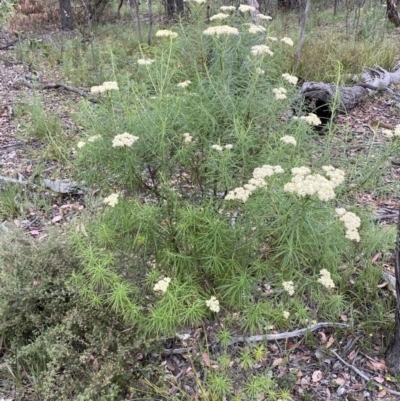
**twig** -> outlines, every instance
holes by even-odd
[[[84,91],[74,87],[72,87],[63,83],[46,84],[41,87],[36,85],[33,85],[26,80],[19,81],[19,82],[31,89],[36,89],[36,88],[44,90],[51,89],[55,89],[62,88],[68,91],[79,94],[81,96],[87,98],[89,102],[95,103],[99,103],[99,101],[97,98],[89,97],[89,95]]]
[[[260,335],[245,337],[244,336],[234,337],[231,342],[231,344],[239,342],[247,342],[270,341],[284,339],[301,336],[307,333],[307,332],[311,332],[322,328],[333,327],[348,327],[348,324],[325,322],[320,322],[307,327],[303,329],[300,329],[289,332],[285,332],[276,334],[272,334]]]
[[[16,39],[12,41],[5,45],[1,46],[0,45],[0,50],[9,50],[9,47],[13,46],[15,44],[20,40],[18,39]]]
[[[235,337],[230,341],[229,345],[240,342],[247,342],[270,341],[284,339],[301,336],[305,334],[322,328],[333,327],[348,327],[348,325],[340,323],[321,322],[312,325],[303,329],[294,330],[294,331],[275,334],[260,335],[245,337],[247,336],[241,336]],[[190,352],[193,350],[193,346],[188,348],[164,349],[161,353],[161,355],[182,354]]]
[[[366,381],[371,382],[378,387],[381,388],[391,394],[396,395],[400,395],[400,392],[395,391],[387,388],[378,383],[377,383],[363,372],[357,368],[355,366],[348,363],[342,358],[333,350],[328,351],[330,352],[344,364],[348,367],[350,368]]]
[[[77,88],[69,86],[63,83],[56,83],[54,84],[48,84],[43,86],[42,88],[43,90],[50,89],[55,89],[62,88],[68,91],[70,91],[78,94],[84,97],[88,98],[89,101],[95,103],[99,103],[99,100],[95,98],[89,98],[87,93]]]

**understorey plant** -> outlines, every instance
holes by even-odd
[[[318,116],[310,114],[287,120],[283,118],[290,99],[295,96],[297,79],[280,60],[293,52],[293,39],[286,37],[278,38],[269,33],[268,18],[260,18],[261,24],[252,24],[247,10],[241,10],[247,21],[237,18],[235,25],[217,25],[219,18],[211,19],[211,25],[202,29],[180,25],[179,29],[158,31],[155,35],[156,48],[141,47],[131,74],[121,73],[114,63],[109,80],[91,90],[101,101],[97,104],[82,103],[81,114],[83,133],[75,148],[77,166],[86,185],[101,189],[102,197],[94,201],[91,221],[79,226],[74,239],[84,269],[73,276],[85,298],[95,305],[108,307],[136,327],[138,335],[160,337],[174,334],[180,329],[234,310],[236,322],[249,332],[264,332],[273,328],[288,328],[320,318],[334,319],[349,307],[345,275],[339,274],[338,267],[346,263],[351,272],[354,260],[381,247],[382,242],[367,251],[364,247],[364,234],[372,225],[342,196],[347,172],[338,165],[324,164],[322,160],[313,164],[308,144],[314,135],[313,127],[320,124]],[[320,305],[317,316],[310,307],[316,303]],[[185,57],[187,49],[192,49],[192,59]]]

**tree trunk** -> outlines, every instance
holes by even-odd
[[[377,69],[367,69],[361,76],[361,82],[351,86],[338,86],[331,84],[327,84],[320,82],[304,82],[300,90],[300,96],[309,103],[313,103],[322,108],[329,108],[331,113],[338,112],[346,113],[353,108],[373,91],[380,90],[387,90],[390,84],[400,81],[400,68],[394,72],[389,72],[378,66]],[[318,115],[318,110],[315,111]]]
[[[400,372],[400,211],[399,214],[397,229],[397,235],[395,255],[395,265],[396,287],[397,303],[396,307],[395,320],[395,331],[390,344],[386,353],[386,363],[389,369],[394,373],[399,374]]]
[[[62,30],[73,30],[74,28],[74,24],[72,12],[71,1],[69,0],[59,0],[60,17]]]
[[[386,0],[387,6],[387,14],[389,21],[390,21],[397,27],[399,27],[400,25],[400,18],[397,8],[396,0]]]

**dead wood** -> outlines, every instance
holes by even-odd
[[[46,84],[46,85],[41,86],[34,84],[29,83],[26,79],[19,81],[18,83],[26,86],[31,89],[39,89],[43,90],[52,89],[56,89],[61,88],[71,92],[76,93],[83,97],[87,98],[87,100],[93,103],[99,103],[99,99],[91,97],[84,91],[74,87],[72,87],[63,83]]]
[[[350,86],[339,86],[332,84],[328,84],[321,82],[304,82],[301,87],[300,92],[300,96],[310,104],[315,103],[320,107],[324,106],[329,108],[331,113],[336,112],[346,113],[352,109],[374,91],[386,91],[399,99],[400,96],[392,91],[389,87],[392,83],[400,81],[400,68],[393,72],[386,71],[384,68],[378,66],[376,69],[368,68],[361,76],[360,82]],[[318,110],[315,111],[318,115]]]
[[[396,4],[395,0],[386,0],[387,10],[387,16],[389,20],[390,21],[397,27],[399,27],[400,25],[400,16],[397,10]]]
[[[7,45],[0,46],[0,50],[11,50],[10,48],[14,45],[20,40],[18,39],[16,39],[12,41],[6,44]]]

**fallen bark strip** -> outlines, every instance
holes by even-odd
[[[319,329],[323,328],[334,327],[339,327],[344,328],[349,327],[347,324],[341,323],[321,322],[309,326],[303,329],[294,330],[294,331],[272,334],[249,336],[241,336],[235,337],[229,342],[229,346],[230,345],[241,342],[248,342],[271,341],[285,339],[302,336],[308,332],[312,332]],[[193,346],[188,348],[166,349],[161,352],[161,355],[183,354],[193,351]]]
[[[48,84],[43,86],[42,88],[43,90],[50,89],[55,89],[62,88],[68,91],[70,91],[78,94],[82,96],[87,98],[89,102],[95,103],[99,103],[99,100],[95,98],[89,98],[88,94],[82,90],[78,89],[79,88],[72,87],[63,83],[56,83],[54,84]]]
[[[313,103],[317,105],[316,109],[324,107],[328,107],[331,113],[337,112],[346,113],[356,106],[370,94],[375,91],[386,91],[393,95],[398,100],[400,96],[390,89],[389,85],[400,81],[400,68],[393,72],[390,72],[379,66],[374,69],[369,67],[361,76],[360,82],[350,86],[338,86],[333,84],[329,84],[321,82],[304,82],[300,89],[299,96],[311,104]],[[315,111],[318,115],[318,110]]]
[[[41,86],[35,84],[35,85],[32,84],[25,79],[18,82],[26,86],[31,89],[42,89],[40,90],[55,89],[62,88],[68,91],[76,93],[83,97],[87,98],[87,100],[93,103],[100,103],[99,99],[91,97],[84,91],[74,87],[72,87],[63,83],[48,84]]]
[[[400,392],[395,391],[383,386],[380,384],[374,381],[373,378],[368,377],[366,374],[356,367],[355,366],[348,363],[342,358],[334,351],[333,350],[329,350],[329,352],[325,352],[328,354],[331,353],[344,364],[355,372],[361,377],[368,382],[372,382],[374,384],[382,390],[384,390],[393,395],[400,395]]]
[[[57,181],[46,179],[41,180],[39,184],[35,184],[27,180],[21,180],[3,176],[0,176],[0,181],[3,181],[18,184],[29,186],[33,188],[38,188],[44,190],[50,190],[56,193],[65,194],[70,194],[72,193],[77,194],[81,194],[87,189],[76,184],[65,181]]]
[[[10,50],[9,48],[11,47],[19,41],[19,39],[16,39],[12,41],[6,44],[7,45],[0,46],[0,50]]]

